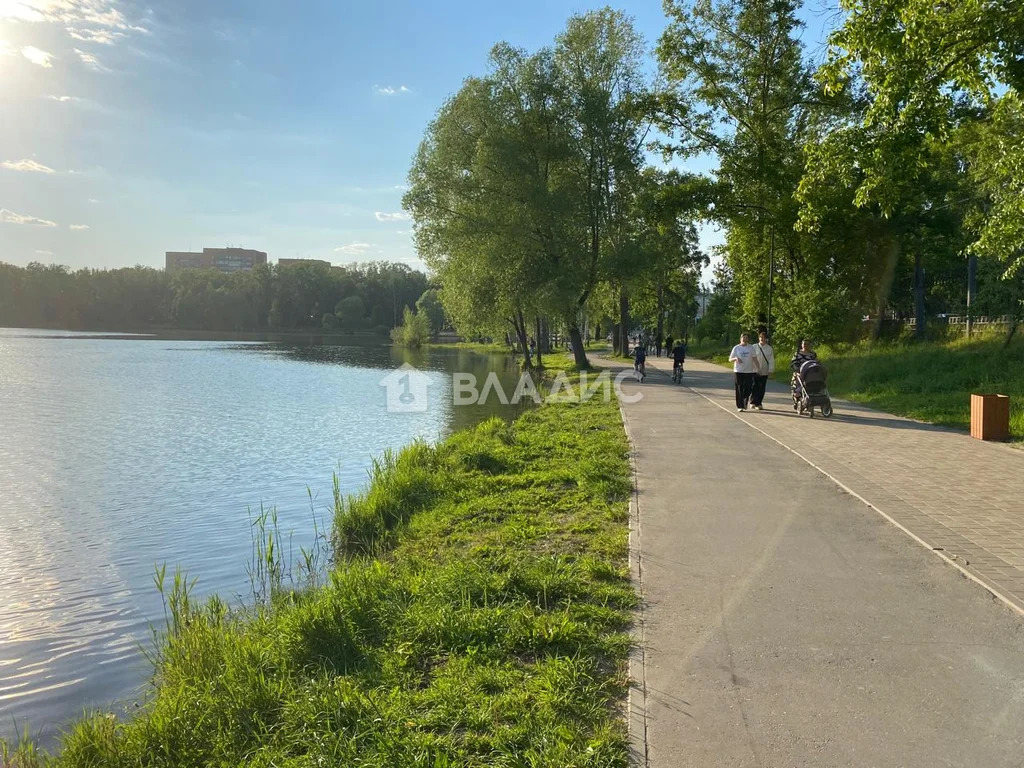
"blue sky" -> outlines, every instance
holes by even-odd
[[[419,265],[400,201],[408,167],[428,120],[467,75],[483,73],[489,48],[500,39],[531,50],[551,43],[569,16],[604,4],[539,1],[489,3],[270,2],[263,0],[171,0],[160,3],[129,0],[0,0],[0,260],[22,265],[34,260],[78,267],[163,266],[163,251],[234,245],[267,250],[272,262],[281,257],[321,258],[336,263],[385,259]],[[625,7],[651,46],[666,24],[659,0],[636,0]],[[829,0],[809,0],[805,41],[816,46]]]

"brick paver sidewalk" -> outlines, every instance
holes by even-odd
[[[1024,613],[1024,450],[1001,444],[980,442],[965,434],[876,411],[865,406],[833,399],[835,414],[831,419],[800,417],[794,412],[788,388],[770,381],[763,411],[736,413],[732,371],[700,360],[687,360],[684,384],[796,453],[860,497],[926,545],[959,566],[999,596]],[[671,362],[648,358],[648,366],[670,373]]]

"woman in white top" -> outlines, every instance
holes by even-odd
[[[754,347],[749,344],[749,337],[748,333],[742,333],[739,344],[733,347],[729,359],[734,365],[737,410],[741,412],[745,410],[746,404],[751,396],[756,368],[754,358]]]

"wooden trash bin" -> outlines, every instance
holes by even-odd
[[[971,424],[970,433],[972,437],[983,440],[1008,440],[1010,436],[1009,431],[1009,397],[1001,394],[971,394]]]

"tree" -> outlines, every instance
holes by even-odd
[[[855,78],[863,79],[869,99],[861,123],[856,126],[858,175],[855,202],[858,206],[877,205],[885,216],[898,215],[908,190],[916,185],[916,170],[927,164],[933,142],[947,143],[958,129],[980,120],[984,124],[976,137],[985,151],[973,154],[971,173],[992,200],[971,223],[980,237],[971,247],[974,253],[1005,260],[1009,275],[1024,262],[1024,225],[1020,224],[1024,195],[1021,170],[1024,165],[1024,142],[1021,138],[1020,97],[1024,76],[1024,5],[1016,0],[958,0],[954,3],[918,0],[845,0],[846,20],[830,39],[830,55],[819,76],[829,92],[839,91]]]
[[[564,201],[552,184],[552,172],[565,144],[553,108],[552,93],[555,86],[551,55],[545,52],[531,56],[501,44],[492,51],[490,76],[468,79],[461,90],[444,105],[428,129],[409,175],[410,189],[403,201],[415,221],[417,248],[439,280],[444,308],[463,334],[501,335],[500,328],[511,326],[530,365],[525,317],[543,303],[552,268],[562,246],[560,209]]]
[[[404,311],[402,324],[392,329],[391,336],[394,343],[410,348],[419,348],[428,342],[432,334],[430,323],[426,315],[422,313],[415,313],[407,307]]]
[[[437,289],[431,288],[422,294],[416,303],[416,312],[425,314],[434,332],[440,331],[445,326],[445,318],[444,309]]]
[[[647,133],[640,105],[648,95],[642,67],[643,44],[628,18],[623,13],[607,9],[570,18],[564,33],[556,40],[555,59],[561,81],[559,112],[568,131],[570,151],[565,165],[572,188],[574,242],[565,251],[555,287],[578,367],[588,365],[579,325],[589,299],[600,280],[621,275],[622,256],[634,249],[631,221],[642,165],[641,149]]]
[[[342,299],[336,304],[334,313],[339,327],[344,330],[350,332],[362,328],[365,323],[365,308],[363,300],[360,296],[356,295]]]
[[[625,222],[631,196],[630,186],[639,169],[642,138],[640,117],[634,106],[641,83],[641,43],[624,15],[606,10],[572,18],[554,47],[530,55],[501,43],[491,53],[491,72],[485,77],[468,79],[428,128],[410,174],[410,189],[403,202],[415,221],[417,247],[441,283],[441,297],[448,314],[462,333],[492,332],[511,326],[529,366],[528,317],[558,317],[569,330],[578,366],[588,365],[580,328],[593,290],[607,276],[610,254],[626,241],[616,242],[614,221]]]
[[[769,289],[788,283],[774,300],[783,312],[791,294],[805,290],[826,275],[808,254],[808,244],[794,229],[798,208],[793,196],[804,169],[801,151],[814,110],[822,107],[798,39],[799,26],[794,0],[696,0],[691,6],[670,0],[665,6],[670,20],[656,51],[668,87],[653,100],[655,118],[671,138],[664,151],[684,158],[711,152],[718,160],[712,209],[714,217],[726,226],[726,245],[722,252],[732,273],[732,291],[743,321],[749,325],[766,322]]]

